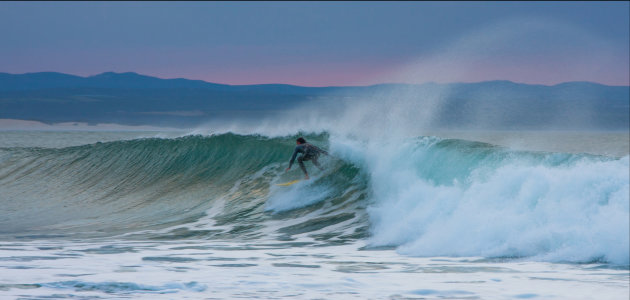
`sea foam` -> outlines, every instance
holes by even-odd
[[[617,159],[586,155],[547,153],[517,152],[480,143],[424,138],[419,140],[382,143],[363,143],[357,148],[365,152],[354,156],[369,172],[373,197],[369,210],[372,233],[370,243],[375,246],[386,245],[397,245],[400,253],[419,256],[531,257],[539,260],[577,262],[603,261],[627,265],[629,261],[629,190],[628,157]],[[346,145],[339,148],[353,148]]]

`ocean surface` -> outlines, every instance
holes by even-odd
[[[316,133],[261,130],[210,129],[186,131],[0,131],[0,299],[528,299],[628,299],[630,295],[630,222],[628,132],[493,132],[451,131],[398,135],[378,134],[373,137],[323,130]],[[304,177],[297,165],[284,173],[298,135],[332,154],[322,158],[323,172],[306,162],[312,178],[287,187],[276,184]]]

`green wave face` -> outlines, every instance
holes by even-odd
[[[320,171],[306,163],[314,179],[288,187],[277,187],[276,183],[301,178],[302,174],[297,165],[289,172],[284,172],[295,145],[295,137],[277,138],[223,134],[209,137],[189,136],[173,139],[152,138],[102,143],[59,149],[29,148],[6,148],[0,150],[0,187],[3,193],[0,199],[10,213],[0,221],[1,234],[25,238],[44,236],[52,237],[107,236],[125,234],[131,238],[152,239],[206,238],[249,238],[262,236],[265,227],[276,220],[289,219],[300,220],[297,223],[270,229],[275,235],[288,240],[291,235],[308,232],[342,222],[348,223],[349,238],[354,237],[366,221],[360,204],[366,193],[366,183],[358,168],[340,160],[321,157],[326,170]],[[304,136],[317,145],[326,147],[328,137],[324,135]],[[301,220],[306,214],[317,217]],[[313,196],[317,191],[325,191],[317,197]]]

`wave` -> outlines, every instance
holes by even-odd
[[[325,161],[328,171],[314,174],[314,180],[306,184],[299,184],[291,189],[277,189],[276,183],[302,177],[297,170],[287,174],[283,172],[296,137],[276,138],[224,134],[212,136],[187,136],[173,139],[151,138],[101,143],[57,149],[43,148],[0,148],[0,199],[7,212],[0,222],[0,233],[21,238],[107,236],[126,234],[138,238],[167,239],[192,238],[244,238],[261,237],[265,221],[292,219],[292,224],[280,224],[271,231],[282,237],[299,232],[310,232],[309,228],[324,227],[342,222],[349,223],[364,223],[357,208],[357,187],[343,185],[359,173],[357,168],[342,161]],[[325,189],[327,197],[302,197],[294,201],[291,196],[297,193],[309,195]],[[325,142],[325,135],[314,135],[307,138],[316,142]],[[333,197],[335,204],[314,205],[318,202]],[[317,218],[309,219],[299,215],[317,214]],[[339,241],[344,235],[338,234],[334,238]],[[345,206],[341,209],[335,209],[328,206]],[[292,208],[293,214],[282,214]],[[357,224],[347,226],[354,230]]]
[[[379,144],[364,146],[366,155],[362,156],[371,178],[372,204],[368,210],[372,229],[370,243],[375,246],[392,245],[398,247],[400,252],[411,255],[430,256],[533,257],[543,260],[581,262],[604,260],[628,265],[629,245],[629,165],[627,156],[620,159],[592,155],[536,152],[519,152],[487,144],[425,137],[397,144]]]
[[[582,262],[598,260],[628,265],[629,247],[629,157],[617,158],[580,154],[515,151],[489,144],[433,137],[401,138],[395,141],[381,142],[326,133],[305,135],[308,141],[331,150],[332,156],[324,158],[325,171],[318,171],[310,166],[313,178],[288,187],[279,187],[274,184],[302,177],[298,168],[284,173],[297,135],[273,137],[226,133],[207,136],[194,135],[175,138],[150,138],[110,142],[63,148],[0,148],[0,201],[6,212],[0,222],[0,233],[7,238],[53,238],[114,236],[138,239],[206,239],[277,240],[297,243],[334,245],[365,240],[370,247],[393,246],[404,254],[425,256],[533,257],[540,260]]]

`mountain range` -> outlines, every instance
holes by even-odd
[[[133,73],[117,73],[109,72],[87,77],[51,72],[20,74],[0,73],[0,119],[38,120],[47,123],[65,122],[116,123],[129,125],[194,126],[213,119],[254,118],[266,116],[315,101],[326,99],[327,106],[346,101],[390,101],[394,98],[417,102],[419,106],[426,104],[428,95],[439,98],[440,109],[434,125],[442,127],[467,128],[475,124],[470,112],[482,109],[493,112],[483,126],[495,128],[546,128],[551,126],[563,129],[628,129],[630,104],[629,86],[610,86],[587,82],[569,82],[550,86],[515,83],[508,81],[491,81],[472,83],[383,84],[367,86],[329,87],[306,87],[284,84],[230,85],[185,79],[164,79]],[[578,112],[579,117],[587,114],[588,118],[577,117],[567,111]]]

